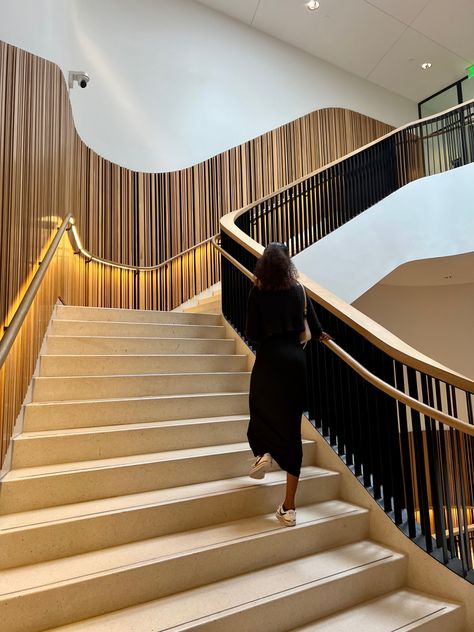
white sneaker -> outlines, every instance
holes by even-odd
[[[249,477],[256,479],[263,479],[266,473],[271,469],[272,465],[272,456],[268,453],[266,453],[262,456],[257,458],[254,464],[251,468],[249,472]]]
[[[296,510],[290,509],[285,511],[283,508],[283,503],[277,509],[275,514],[277,518],[281,524],[287,527],[291,527],[296,525]]]

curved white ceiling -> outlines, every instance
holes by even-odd
[[[466,166],[415,181],[400,189],[299,254],[294,259],[296,265],[302,272],[346,301],[352,303],[377,283],[402,265],[414,261],[474,253],[474,197],[472,191],[474,179],[474,163]],[[439,275],[438,283],[455,281],[455,271],[449,261],[436,261],[436,270]],[[464,273],[462,282],[467,282],[472,274]],[[467,257],[462,263],[472,262],[472,258]],[[403,275],[402,270],[399,275],[399,283]],[[429,284],[436,282],[433,276]],[[443,278],[452,275],[452,280]]]
[[[352,73],[418,102],[464,76],[466,67],[474,62],[474,0],[320,0],[320,8],[316,11],[307,11],[304,0],[198,0],[199,2],[293,45]],[[429,60],[433,65],[429,71],[422,71],[420,65]]]

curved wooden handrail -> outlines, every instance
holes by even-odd
[[[80,254],[86,258],[88,262],[92,261],[111,267],[138,272],[148,272],[157,270],[169,264],[175,260],[210,242],[216,235],[212,236],[160,263],[152,266],[136,266],[114,262],[114,261],[99,257],[88,252],[82,245],[82,243],[76,227],[74,218],[71,218],[71,232],[74,242],[73,246],[76,253]]]
[[[402,126],[394,129],[386,134],[327,164],[278,189],[234,212],[240,215],[254,207],[278,195],[304,181],[360,153],[392,136],[412,126],[432,120],[456,110],[465,105],[474,104],[474,99],[472,99],[456,105],[446,110],[422,119],[417,119]]]
[[[300,279],[304,286],[309,296],[358,332],[378,348],[410,367],[440,379],[466,391],[474,392],[474,381],[446,367],[418,351],[401,340],[382,326],[305,275],[299,272]],[[221,229],[235,240],[254,256],[259,257],[263,253],[264,247],[247,235],[235,225],[235,219],[244,211],[236,211],[221,218]]]
[[[438,410],[416,399],[397,389],[372,373],[356,360],[333,340],[325,340],[321,343],[328,347],[364,379],[380,390],[424,415],[465,433],[474,437],[474,426],[455,417]],[[214,247],[241,272],[251,280],[254,281],[254,275],[239,262],[225,251],[221,247],[214,237],[213,242]]]
[[[0,339],[0,369],[5,362],[9,352],[20,330],[22,324],[35,297],[62,238],[69,225],[72,218],[71,214],[68,214],[63,221],[41,262],[26,292],[6,329],[4,336]]]
[[[382,326],[305,275],[300,273],[300,278],[305,286],[309,296],[363,336],[378,348],[397,360],[408,366],[446,382],[465,391],[474,392],[474,380],[462,375],[421,353],[401,340]],[[261,199],[222,217],[220,221],[221,229],[250,253],[259,258],[265,248],[245,233],[236,225],[235,220],[252,208],[308,179],[318,173],[323,172],[329,168],[401,131],[419,123],[428,121],[444,115],[459,108],[460,104],[443,112],[405,125],[329,164]],[[464,103],[469,104],[474,103],[474,99]]]

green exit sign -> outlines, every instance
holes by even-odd
[[[468,78],[474,78],[474,65],[471,65],[471,66],[467,68]]]

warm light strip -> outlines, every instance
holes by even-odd
[[[138,272],[148,272],[156,270],[197,249],[212,241],[217,235],[212,236],[157,265],[153,266],[133,266],[118,263],[92,255],[83,246],[75,224],[74,218],[71,218],[70,223],[71,232],[74,238],[75,246],[75,252],[85,257],[88,262],[93,261],[97,263],[116,268],[121,269]]]

